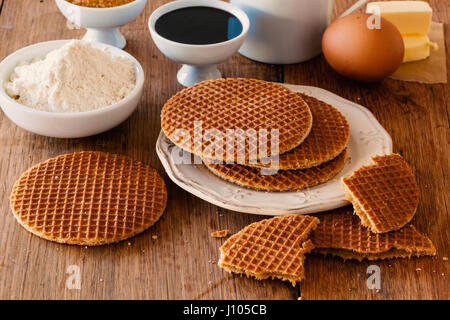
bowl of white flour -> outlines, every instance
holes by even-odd
[[[17,125],[31,132],[46,136],[64,138],[75,138],[93,135],[109,130],[127,119],[137,107],[143,92],[144,80],[144,72],[142,66],[134,57],[122,50],[105,44],[75,40],[58,40],[35,44],[19,50],[5,58],[0,64],[0,105],[4,113]]]

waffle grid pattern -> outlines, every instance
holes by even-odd
[[[304,278],[304,254],[309,252],[314,248],[310,240],[305,241],[311,230],[314,230],[319,222],[319,219],[310,216],[298,215],[285,215],[263,220],[249,225],[236,234],[232,236],[220,247],[221,257],[219,261],[219,266],[231,272],[242,273],[253,276],[258,279],[265,279],[271,277],[291,281],[293,285]]]
[[[346,119],[337,109],[326,103],[317,99],[304,94],[297,94],[307,103],[310,108],[313,118],[313,123],[311,131],[303,143],[294,149],[279,156],[279,170],[289,170],[302,169],[314,167],[331,160],[338,156],[346,147],[348,143],[350,135],[350,128]],[[267,167],[268,160],[254,164],[248,163],[249,166],[262,167]]]
[[[84,245],[97,245],[115,242],[128,238],[147,229],[157,221],[165,209],[167,197],[164,181],[155,170],[148,166],[123,156],[99,152],[77,152],[50,159],[33,167],[23,174],[14,185],[10,199],[11,208],[18,222],[31,232],[43,238],[57,242]]]
[[[414,175],[405,160],[399,154],[389,154],[391,155],[376,156],[372,158],[372,164],[358,169],[350,176],[343,179],[343,184],[346,189],[349,199],[354,205],[355,212],[359,215],[364,226],[370,227],[373,232],[382,233],[400,229],[412,219],[416,211],[419,201],[419,190]]]
[[[435,255],[435,249],[430,239],[422,235],[411,225],[406,226],[400,230],[387,233],[379,234],[371,232],[369,228],[362,226],[359,218],[354,214],[351,207],[345,208],[319,215],[320,223],[311,238],[316,248],[315,250],[321,253],[339,256],[345,259],[367,259],[372,260],[399,257],[405,257],[425,255]]]
[[[250,161],[256,161],[262,157],[273,156],[287,152],[302,143],[311,130],[312,122],[312,115],[308,106],[299,95],[278,84],[259,80],[239,78],[208,80],[182,90],[169,99],[164,106],[161,115],[162,130],[171,141],[180,147],[203,158],[224,161],[234,159],[234,163],[244,164]],[[271,129],[279,129],[279,153],[272,149]],[[203,140],[201,145],[194,139],[195,129],[195,122],[202,122],[202,134]],[[268,148],[258,147],[259,133],[261,129],[267,130],[267,140],[261,139]],[[226,141],[234,141],[234,148],[229,147],[234,154],[227,157]],[[220,134],[217,142],[212,136],[208,138],[207,130],[214,130]],[[190,139],[178,136],[182,130],[189,133]],[[261,154],[258,149],[266,150],[266,154]]]
[[[271,191],[297,191],[323,183],[331,179],[341,171],[345,164],[346,156],[346,150],[336,158],[317,167],[301,170],[285,170],[279,171],[275,174],[271,175],[261,175],[261,168],[251,167],[234,164],[227,165],[223,164],[217,164],[206,161],[204,163],[209,170],[221,178],[244,187],[258,190]]]

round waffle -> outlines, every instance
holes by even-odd
[[[186,150],[203,158],[213,159],[225,162],[244,163],[284,153],[300,145],[310,132],[312,124],[312,117],[309,107],[299,95],[278,84],[259,80],[239,78],[229,78],[204,81],[180,91],[168,100],[162,109],[161,118],[162,129],[165,134],[173,143]],[[278,130],[278,138],[272,134],[272,130]],[[279,143],[276,149],[276,139]]]
[[[249,225],[236,234],[227,239],[220,249],[220,258],[218,264],[221,267],[230,272],[240,273],[253,276],[257,279],[265,279],[271,277],[289,281],[294,285],[299,282],[304,278],[304,255],[312,250],[314,247],[310,240],[306,240],[310,232],[316,228],[319,221],[317,218],[304,215],[286,215],[263,220]]]
[[[346,153],[345,149],[339,156],[332,160],[317,167],[307,169],[278,171],[277,173],[273,174],[262,175],[260,168],[251,167],[233,164],[227,165],[204,161],[208,169],[221,178],[236,184],[253,189],[268,191],[297,191],[323,183],[334,177],[345,166]]]
[[[372,164],[364,166],[353,172],[351,176],[342,179],[343,186],[346,190],[348,200],[352,202],[356,214],[360,217],[362,225],[368,227],[375,233],[382,233],[400,229],[412,219],[416,211],[419,201],[419,190],[414,175],[405,160],[399,154],[392,154],[372,157]]]
[[[402,257],[410,258],[412,256],[435,255],[436,251],[431,240],[420,234],[411,224],[399,230],[381,234],[371,232],[369,228],[362,226],[359,218],[353,214],[352,207],[347,207],[342,209],[330,212],[320,215],[320,223],[311,238],[315,246],[317,252],[339,256],[344,259],[371,260]]]
[[[10,198],[11,209],[18,222],[29,231],[42,238],[56,242],[91,246],[117,242],[133,236],[152,226],[161,216],[166,206],[167,194],[164,181],[154,169],[124,156],[98,152],[77,152],[52,158],[29,169],[15,183]]]
[[[291,170],[315,167],[336,158],[346,148],[350,134],[350,129],[348,123],[345,118],[337,109],[326,103],[315,98],[299,93],[302,98],[309,106],[313,117],[313,125],[310,133],[302,144],[290,151],[279,156],[279,170]],[[270,161],[251,163],[247,165],[258,167],[265,167],[270,166]]]

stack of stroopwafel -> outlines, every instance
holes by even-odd
[[[202,82],[178,92],[164,105],[161,116],[163,133],[176,145],[189,152],[202,157],[207,168],[221,178],[244,187],[267,191],[287,191],[300,190],[328,181],[338,173],[345,165],[347,145],[350,133],[349,126],[344,116],[332,106],[306,95],[293,92],[281,85],[254,79],[230,78]]]

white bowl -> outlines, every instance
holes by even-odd
[[[61,12],[69,21],[77,26],[87,28],[87,32],[82,40],[106,43],[123,49],[126,45],[126,40],[120,32],[118,28],[133,21],[140,13],[145,6],[147,0],[136,0],[130,3],[120,6],[105,8],[93,8],[75,5],[65,0],[56,0],[56,4]]]
[[[246,37],[250,26],[250,22],[245,12],[235,6],[223,1],[215,0],[179,0],[165,4],[154,11],[150,16],[148,24],[151,36],[158,49],[169,58],[184,65],[178,72],[178,81],[185,86],[189,86],[201,81],[216,79],[222,77],[215,65],[228,59],[240,48]],[[156,21],[163,15],[175,9],[198,6],[217,8],[228,12],[238,18],[242,25],[242,32],[236,37],[227,41],[206,45],[196,45],[180,43],[169,40],[163,37],[156,32],[155,27]]]
[[[1,108],[11,121],[24,129],[34,133],[50,137],[65,138],[76,138],[94,135],[108,130],[116,126],[125,120],[130,116],[137,106],[143,93],[144,81],[144,72],[142,67],[134,57],[122,50],[115,47],[100,43],[90,43],[92,46],[103,49],[108,48],[112,55],[125,57],[133,61],[135,65],[136,79],[136,85],[132,92],[126,97],[115,104],[90,111],[63,113],[43,111],[34,109],[19,103],[8,95],[5,91],[4,86],[9,80],[9,78],[14,69],[20,62],[29,61],[36,57],[44,58],[49,52],[57,49],[71,40],[58,40],[39,43],[21,49],[6,57],[0,64],[0,104]]]

